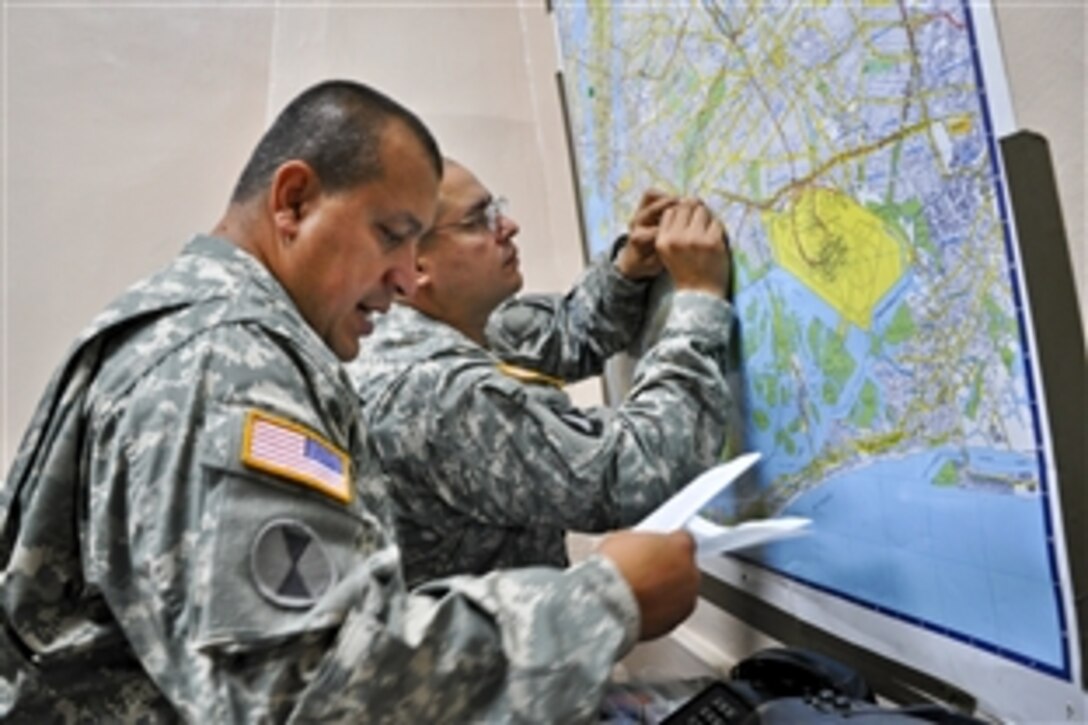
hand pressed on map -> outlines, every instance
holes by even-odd
[[[662,214],[678,202],[678,198],[659,190],[650,188],[644,192],[638,207],[628,225],[627,243],[622,247],[616,259],[616,266],[625,277],[632,280],[653,278],[665,270],[655,245]]]
[[[671,276],[676,289],[708,292],[717,296],[724,296],[730,287],[731,269],[731,260],[724,226],[702,201],[685,197],[663,212],[656,242],[657,253]]]

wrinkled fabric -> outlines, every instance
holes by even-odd
[[[576,380],[600,373],[608,357],[629,346],[643,325],[647,285],[626,280],[605,257],[592,265],[567,295],[530,295],[508,301],[489,318],[486,349],[451,327],[405,305],[397,305],[378,321],[374,335],[363,340],[360,355],[348,368],[356,383],[367,426],[390,483],[397,531],[409,583],[457,573],[479,574],[508,567],[566,564],[565,531],[598,532],[631,526],[720,457],[732,403],[725,377],[733,309],[727,301],[704,293],[676,292],[657,343],[639,362],[629,394],[617,408],[579,409],[549,378]],[[509,370],[507,362],[526,370]]]
[[[349,378],[332,353],[306,324],[276,280],[253,258],[224,240],[198,236],[166,270],[131,289],[94,321],[75,344],[44,395],[0,492],[0,715],[9,722],[198,721],[213,723],[265,721],[438,722],[576,722],[592,718],[612,664],[632,646],[640,624],[631,591],[610,562],[597,556],[569,571],[541,568],[433,582],[407,592],[391,527],[385,483],[376,471]],[[346,461],[350,484],[346,501],[299,480],[255,467],[239,454],[252,444],[251,416],[256,413],[286,422],[308,441],[322,441]]]

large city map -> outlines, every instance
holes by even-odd
[[[636,2],[555,2],[566,97],[588,245],[593,253],[606,249],[648,186],[702,198],[720,215],[729,230],[736,282],[740,426],[727,453],[756,449],[763,454],[753,492],[717,500],[706,513],[727,522],[754,515],[789,513],[813,518],[812,533],[748,554],[760,567],[1054,675],[1069,674],[1069,654],[1047,497],[1049,473],[1034,392],[1025,317],[1017,296],[1011,231],[1003,199],[1001,173],[969,4],[944,0],[774,2],[643,0]]]

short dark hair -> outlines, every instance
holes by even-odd
[[[302,160],[312,167],[325,190],[331,192],[341,191],[381,177],[383,170],[380,163],[379,150],[382,133],[390,121],[400,121],[416,138],[429,156],[439,178],[442,173],[442,157],[434,137],[416,115],[384,94],[361,83],[345,80],[329,80],[310,87],[291,101],[260,140],[244,169],[232,193],[231,203],[241,203],[252,199],[270,183],[273,174],[280,165],[291,160]]]

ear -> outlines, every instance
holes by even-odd
[[[278,234],[278,238],[290,240],[297,236],[301,221],[310,210],[321,189],[316,174],[308,164],[300,160],[287,161],[276,169],[270,185],[268,199],[269,211]]]
[[[436,262],[428,252],[417,248],[416,263],[416,274],[417,290],[433,288],[434,283],[434,273],[436,269]]]

